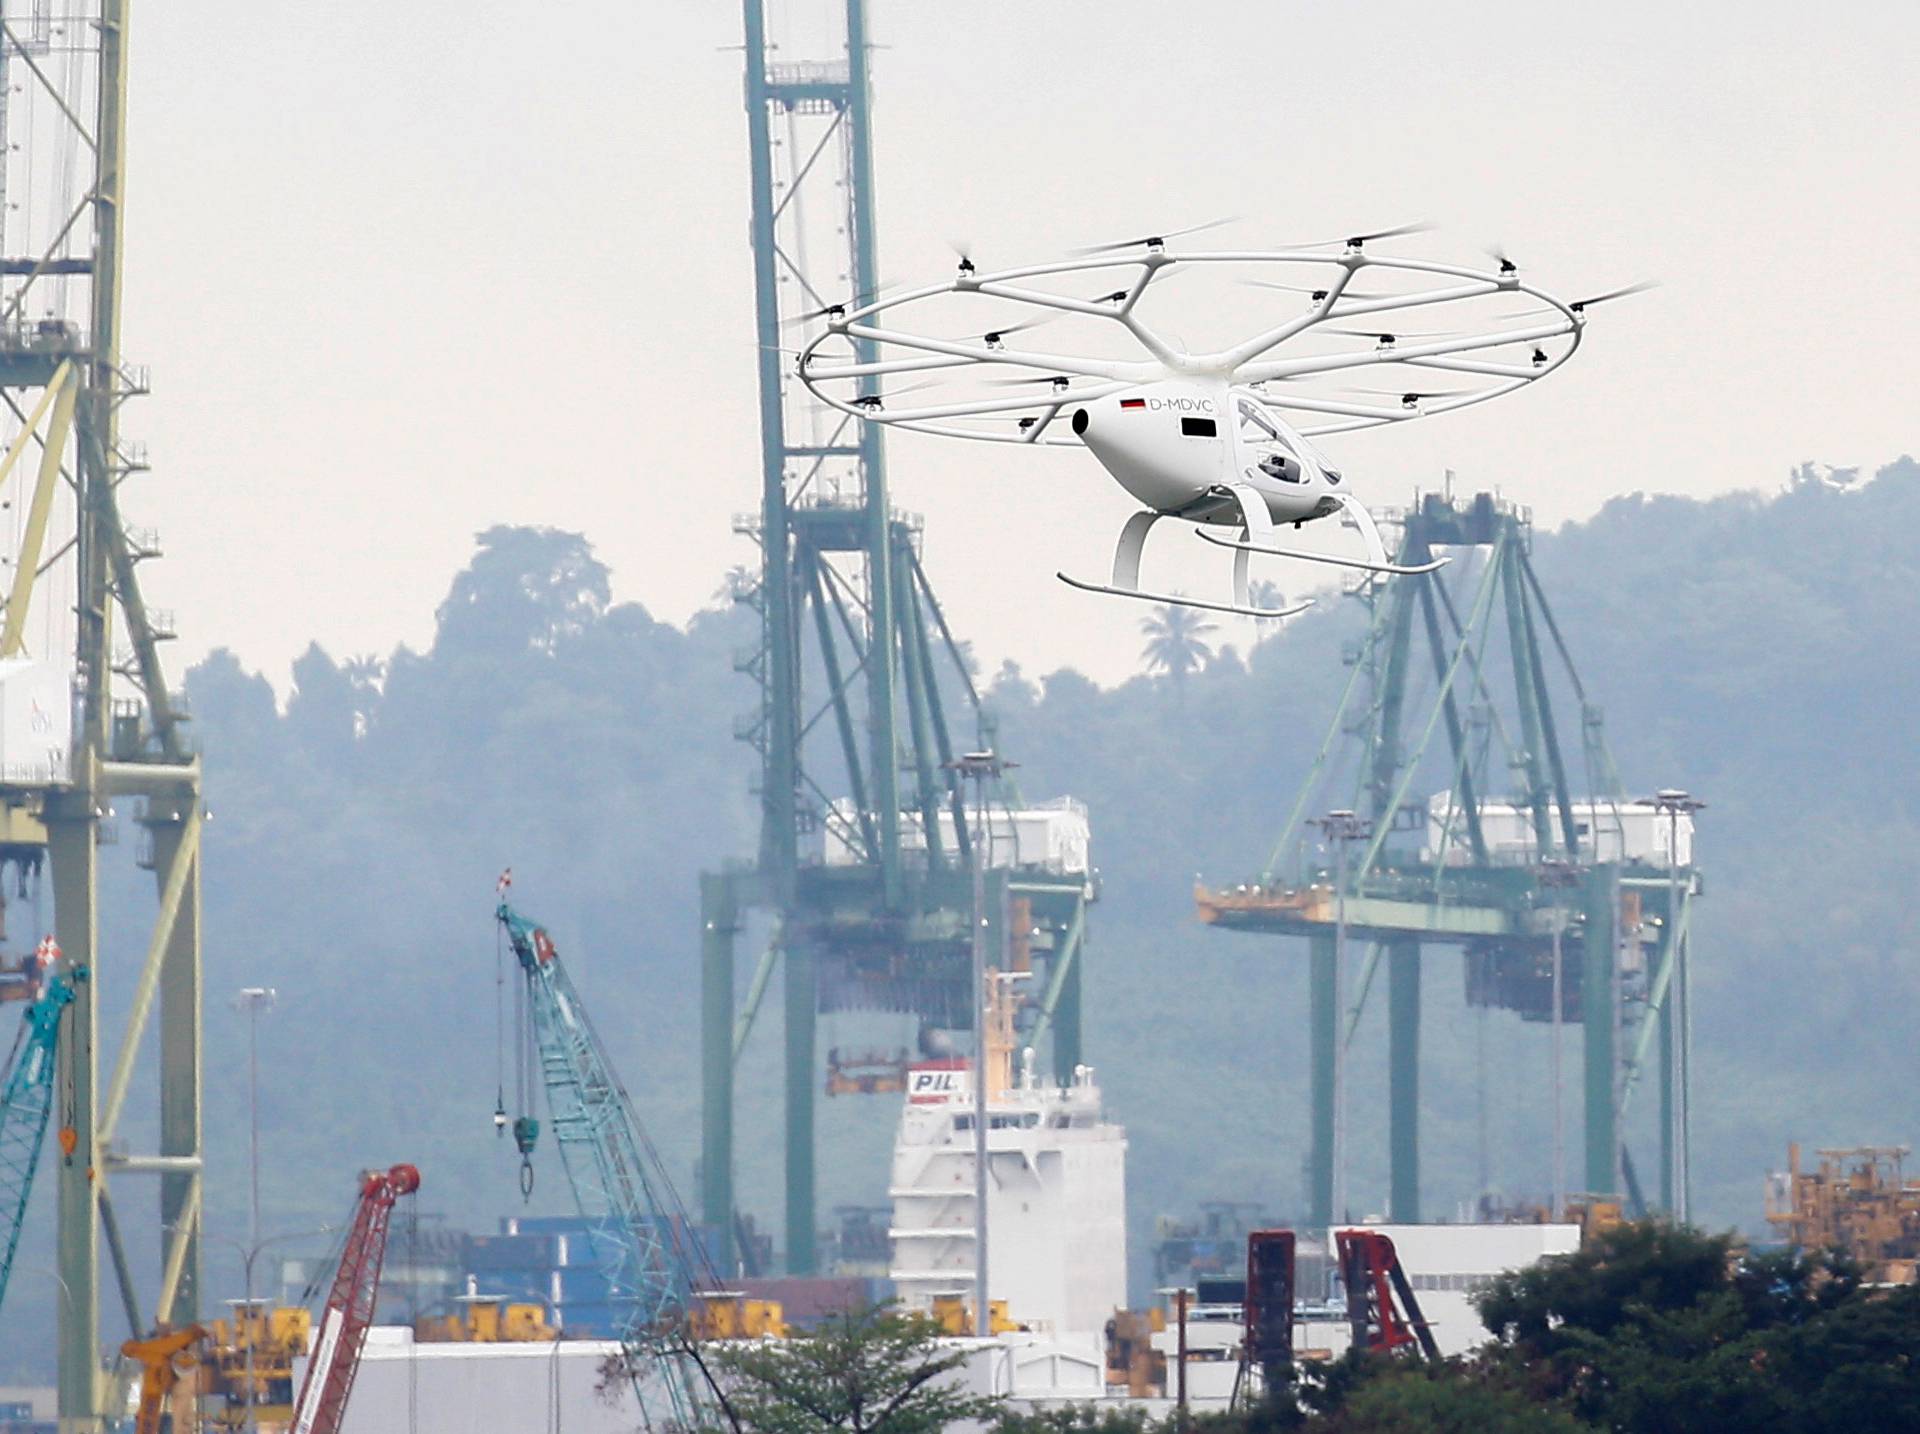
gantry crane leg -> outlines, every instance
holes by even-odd
[[[723,1274],[731,1274],[735,1264],[733,1179],[734,1122],[733,1047],[734,958],[740,912],[731,875],[707,872],[701,876],[702,932],[702,1146],[700,1176],[702,1220],[713,1234],[716,1263]]]
[[[786,1233],[786,1268],[789,1275],[812,1275],[816,1270],[815,1103],[816,1024],[818,996],[814,952],[805,938],[789,939],[783,952],[786,1146],[785,1189]]]
[[[152,834],[155,878],[164,900],[171,883],[179,888],[166,941],[160,985],[160,1153],[163,1158],[197,1161],[203,1153],[201,1100],[203,1068],[201,995],[199,809],[193,798],[182,798],[146,823]],[[192,1323],[199,1315],[200,1257],[197,1210],[201,1200],[201,1170],[163,1171],[159,1177],[159,1225],[170,1241],[175,1230],[185,1231],[186,1248],[168,1254],[180,1264],[163,1320],[179,1327]]]
[[[1390,1217],[1397,1223],[1418,1223],[1420,1219],[1419,1178],[1419,1056],[1421,944],[1416,936],[1399,936],[1388,943],[1389,1084],[1390,1106]]]
[[[101,1384],[99,1305],[100,1245],[94,1140],[97,1018],[92,981],[77,989],[59,1052],[59,1090],[53,1116],[62,1139],[57,1182],[57,1240],[61,1290],[58,1348],[58,1408],[60,1434],[90,1434],[99,1427]],[[97,825],[91,794],[78,790],[50,795],[47,808],[49,855],[54,892],[56,937],[66,961],[93,968],[97,935]]]
[[[1335,975],[1336,943],[1332,933],[1316,933],[1309,938],[1310,951],[1309,996],[1310,1013],[1311,1103],[1311,1140],[1308,1179],[1308,1196],[1313,1228],[1328,1228],[1334,1221],[1333,1199],[1334,1089],[1335,1043],[1340,1037]]]
[[[1585,1163],[1586,1190],[1595,1194],[1620,1192],[1620,1148],[1617,1126],[1617,1037],[1616,868],[1604,864],[1591,867],[1584,878],[1583,903],[1585,910],[1582,986]]]

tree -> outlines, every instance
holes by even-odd
[[[1157,605],[1139,626],[1148,639],[1141,655],[1150,673],[1164,673],[1171,677],[1179,690],[1188,675],[1199,669],[1212,654],[1213,648],[1205,639],[1218,628],[1194,609],[1178,604]]]
[[[1249,596],[1254,606],[1271,610],[1283,608],[1286,604],[1285,596],[1279,585],[1271,580],[1259,579],[1249,583]],[[1282,630],[1285,620],[1277,618],[1262,618],[1256,620],[1260,641]]]
[[[1585,1335],[1609,1335],[1618,1327],[1649,1314],[1687,1310],[1705,1296],[1732,1288],[1731,1240],[1662,1222],[1623,1223],[1599,1234],[1576,1252],[1497,1277],[1475,1300],[1485,1327],[1504,1345],[1532,1359],[1549,1359],[1578,1346]]]
[[[1780,1434],[1920,1426],[1920,1365],[1910,1353],[1920,1342],[1920,1289],[1869,1290],[1844,1258],[1817,1252],[1743,1256],[1730,1239],[1651,1222],[1617,1226],[1576,1253],[1498,1278],[1479,1300],[1483,1320],[1499,1341],[1480,1361],[1483,1368],[1608,1429],[1649,1434],[1705,1429],[1765,1429]]]
[[[565,640],[581,635],[595,624],[610,604],[610,571],[592,555],[592,547],[582,534],[555,529],[497,526],[476,535],[478,550],[468,567],[457,577],[437,613],[436,655],[444,651],[493,659],[531,652],[553,653]]]
[[[1174,1419],[1161,1423],[1151,1419],[1145,1409],[1137,1405],[1118,1406],[1110,1402],[1099,1405],[1087,1403],[1025,1409],[1010,1409],[1002,1413],[994,1426],[994,1434],[1173,1434]]]
[[[1425,1366],[1397,1362],[1394,1368],[1366,1381],[1325,1421],[1312,1426],[1329,1434],[1587,1434],[1591,1427],[1559,1409],[1543,1405],[1506,1386],[1479,1378],[1471,1369],[1453,1362]]]
[[[939,1326],[929,1319],[882,1305],[831,1316],[812,1332],[783,1341],[726,1343],[712,1347],[705,1356],[741,1430],[751,1434],[937,1434],[955,1422],[988,1419],[1000,1410],[999,1400],[967,1393],[954,1376],[967,1359],[965,1352],[941,1347]]]

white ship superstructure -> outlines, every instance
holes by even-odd
[[[1080,1067],[1066,1086],[1038,1081],[1029,1049],[1018,1082],[1007,1080],[1009,1041],[995,1042],[993,1026],[1006,1021],[1004,1014],[988,1028],[988,1301],[1004,1302],[1008,1319],[1056,1337],[1100,1336],[1114,1311],[1126,1305],[1125,1173],[1125,1129],[1106,1119],[1091,1067]],[[953,1058],[912,1066],[892,1164],[891,1279],[905,1308],[930,1311],[936,1296],[956,1296],[972,1305],[976,1272],[974,1112],[970,1062]]]

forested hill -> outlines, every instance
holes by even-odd
[[[494,528],[444,598],[432,648],[375,658],[308,650],[283,710],[265,679],[219,651],[187,675],[215,816],[205,835],[209,1221],[222,1236],[244,1232],[245,1029],[227,999],[242,984],[276,986],[281,1006],[263,1025],[266,1229],[293,1230],[339,1213],[357,1167],[411,1158],[426,1172],[423,1207],[478,1229],[519,1204],[511,1153],[491,1132],[498,1081],[493,879],[511,863],[517,899],[556,931],[651,1130],[690,1194],[698,1133],[696,875],[754,850],[753,754],[731,732],[756,695],[733,658],[756,637],[751,613],[718,605],[681,630],[610,599],[607,574],[576,534]],[[1840,488],[1805,470],[1776,495],[1616,499],[1589,520],[1537,538],[1534,559],[1631,791],[1677,782],[1707,796],[1699,847],[1708,878],[1696,967],[1698,1210],[1713,1225],[1757,1225],[1762,1175],[1794,1138],[1820,1144],[1913,1141],[1920,1124],[1910,1085],[1920,946],[1920,783],[1911,728],[1920,685],[1920,468],[1907,460]],[[1330,602],[1246,651],[1103,690],[1074,672],[992,674],[986,696],[1030,798],[1070,792],[1090,805],[1102,882],[1089,980],[1088,1050],[1132,1139],[1130,1209],[1138,1257],[1157,1217],[1219,1197],[1297,1211],[1306,1128],[1304,961],[1290,945],[1212,934],[1191,919],[1194,875],[1233,880],[1260,870],[1347,676],[1340,655],[1365,620],[1358,603]],[[1475,1191],[1484,1128],[1489,1183],[1518,1195],[1547,1188],[1545,1037],[1509,1018],[1468,1014],[1456,955],[1437,950],[1427,962],[1426,1188],[1430,1215]],[[822,1110],[821,1206],[882,1200],[892,1102],[836,1100]],[[743,1062],[742,1199],[768,1225],[780,1210],[774,1040],[764,1039]],[[1370,1016],[1355,1047],[1353,1188],[1384,1193],[1383,1033]],[[22,1264],[51,1262],[51,1180],[44,1181]],[[7,1317],[51,1315],[52,1281],[21,1275]],[[231,1246],[209,1245],[214,1300],[237,1292]],[[547,1166],[535,1208],[564,1208],[564,1182]],[[0,1379],[36,1365],[17,1345],[0,1352]],[[1086,622],[1133,621],[1109,605],[1089,604]]]

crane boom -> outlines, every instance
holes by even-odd
[[[687,1355],[695,1292],[717,1283],[694,1244],[685,1210],[644,1130],[546,930],[502,903],[495,914],[519,962],[526,987],[540,1073],[547,1093],[552,1128],[579,1210],[606,1271],[617,1331],[643,1411],[650,1386],[664,1386],[675,1424],[692,1428],[708,1405],[703,1382]]]
[[[74,982],[86,979],[85,967],[50,974],[39,997],[27,1008],[0,1086],[0,1223],[0,1300],[3,1304],[52,1104],[55,1064],[61,1017],[75,997]]]
[[[294,1411],[291,1434],[338,1434],[375,1308],[392,1209],[398,1197],[417,1191],[421,1179],[415,1166],[400,1163],[385,1171],[369,1171],[363,1176],[360,1196],[323,1314],[319,1332]]]

